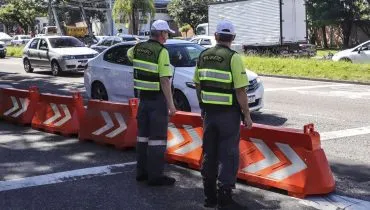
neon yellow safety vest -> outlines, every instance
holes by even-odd
[[[198,74],[200,82],[201,94],[201,99],[203,104],[209,106],[230,106],[235,105],[236,101],[232,72],[231,71],[231,60],[235,52],[235,51],[223,46],[218,45],[214,47],[207,50],[202,53],[198,62]]]
[[[148,40],[150,41],[140,43],[135,46],[134,51],[133,68],[134,66],[134,88],[138,90],[142,93],[148,92],[158,92],[161,90],[160,83],[160,78],[158,66],[158,61],[160,53],[164,46],[157,42],[152,40]]]

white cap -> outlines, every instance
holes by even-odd
[[[216,30],[217,35],[218,34],[226,34],[235,35],[235,29],[233,24],[232,23],[232,22],[225,20],[220,20],[222,21],[218,22]]]
[[[158,31],[167,31],[171,33],[175,33],[175,31],[171,30],[167,22],[168,21],[161,20],[157,20],[155,21],[154,21],[151,27],[151,30]]]

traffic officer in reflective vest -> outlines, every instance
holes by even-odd
[[[231,194],[233,188],[235,188],[236,177],[239,164],[239,151],[240,129],[241,118],[248,130],[252,127],[252,121],[250,117],[246,87],[249,85],[248,80],[241,56],[230,48],[231,44],[235,37],[235,32],[233,24],[228,21],[224,20],[218,23],[215,36],[218,45],[202,52],[199,58],[193,81],[196,83],[197,93],[201,108],[204,114],[203,157],[201,172],[203,179],[205,198],[205,207],[217,207],[220,209],[245,209],[233,200]]]
[[[134,90],[138,93],[140,101],[139,105],[137,118],[138,122],[138,134],[136,150],[137,150],[137,168],[136,181],[144,181],[148,180],[148,185],[154,186],[173,185],[176,180],[163,174],[164,168],[164,155],[166,150],[167,140],[167,132],[169,116],[174,115],[176,111],[173,101],[170,80],[172,76],[168,51],[163,45],[168,38],[168,32],[175,33],[169,27],[168,22],[161,20],[156,20],[151,27],[151,38],[146,42],[139,43],[128,51],[128,57],[132,60],[134,68]]]

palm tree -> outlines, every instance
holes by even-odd
[[[121,18],[122,19],[126,22],[130,23],[129,33],[136,34],[137,34],[138,30],[139,14],[141,14],[144,18],[148,18],[148,14],[152,17],[154,16],[155,12],[155,7],[154,0],[116,0],[113,7],[113,17],[116,23],[120,22]]]

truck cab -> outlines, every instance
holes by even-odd
[[[196,28],[196,34],[197,36],[204,35],[209,35],[208,27],[208,23],[201,23],[203,24],[199,24]]]

